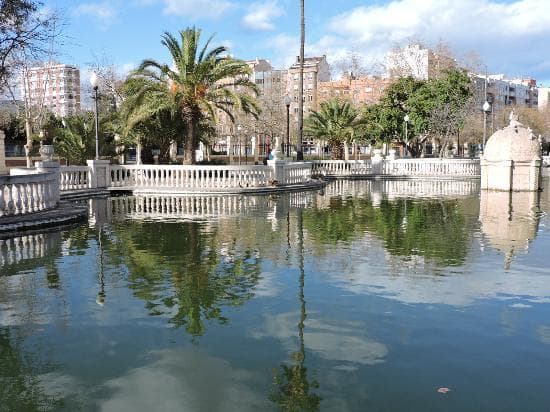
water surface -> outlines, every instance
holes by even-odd
[[[275,196],[241,197],[122,197],[92,200],[88,224],[0,240],[0,411],[36,410],[131,411],[382,410],[488,410],[509,411],[548,410],[550,403],[550,271],[548,263],[550,197],[548,187],[540,194],[480,194],[477,182],[343,182],[334,182],[322,191]],[[442,386],[451,390],[447,394],[437,393]]]

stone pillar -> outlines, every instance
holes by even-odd
[[[55,202],[55,206],[59,203],[60,195],[60,165],[58,161],[48,160],[44,160],[35,162],[35,167],[38,172],[44,172],[51,173],[55,174],[54,184],[51,188],[51,200]]]
[[[227,136],[227,153],[229,164],[233,163],[232,162],[231,140],[231,136]]]
[[[136,165],[141,165],[142,163],[141,158],[141,154],[142,148],[141,143],[138,143],[136,147]]]
[[[251,137],[251,146],[253,151],[254,159],[254,163],[256,166],[259,162],[259,151],[257,145],[257,138],[255,135]]]
[[[7,174],[8,171],[5,162],[5,145],[4,141],[5,137],[4,131],[0,130],[0,174]]]
[[[384,168],[384,159],[381,155],[381,150],[379,149],[374,149],[373,152],[373,157],[372,155],[371,160],[372,170],[373,174],[383,174]]]
[[[89,186],[90,188],[105,189],[110,186],[110,164],[109,160],[87,160],[87,165],[91,168]]]
[[[176,163],[177,159],[177,142],[174,140],[173,139],[170,143],[169,154],[170,160],[172,163]]]
[[[344,160],[348,161],[349,159],[349,147],[347,141],[344,141]]]
[[[272,167],[274,174],[273,172],[274,180],[280,184],[285,184],[284,171],[284,166],[286,162],[282,160],[268,160],[267,164],[271,167]]]

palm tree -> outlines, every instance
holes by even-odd
[[[358,111],[353,108],[349,102],[335,100],[331,100],[326,102],[321,102],[319,111],[312,111],[306,121],[306,133],[315,138],[326,141],[332,148],[331,159],[344,159],[344,144],[349,144],[360,131],[360,127],[364,124],[364,120],[360,115]]]
[[[134,95],[128,98],[127,132],[140,123],[156,117],[161,113],[179,117],[183,123],[186,135],[182,136],[185,148],[185,164],[195,163],[195,152],[200,136],[200,123],[208,120],[215,122],[219,111],[226,113],[234,122],[232,110],[237,109],[257,117],[259,110],[255,97],[259,93],[256,85],[249,80],[250,69],[244,61],[232,58],[227,54],[228,48],[221,46],[207,50],[213,37],[208,39],[202,48],[199,48],[201,30],[194,27],[179,31],[180,40],[166,31],[162,37],[162,44],[167,47],[171,55],[173,63],[171,67],[153,60],[144,60],[128,80],[141,82]]]

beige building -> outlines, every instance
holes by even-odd
[[[75,66],[61,64],[49,63],[43,66],[30,68],[24,74],[21,86],[22,90],[22,95],[28,105],[31,107],[43,108],[61,117],[74,114],[80,111],[80,74],[79,69]]]
[[[371,105],[379,102],[387,87],[392,83],[393,79],[368,75],[357,78],[344,77],[340,80],[319,83],[318,90],[319,102],[327,101],[335,98],[350,101],[356,107],[364,104]]]
[[[538,88],[538,109],[542,111],[549,108],[550,102],[550,88],[548,87],[542,87]]]
[[[317,110],[320,102],[319,95],[319,87],[320,83],[330,81],[330,69],[325,55],[318,57],[308,57],[304,58],[303,93],[303,104],[305,116],[311,110]],[[287,93],[291,98],[291,103],[290,107],[291,119],[296,123],[298,119],[299,93],[300,62],[298,56],[296,62],[288,69]]]

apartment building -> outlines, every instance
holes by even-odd
[[[318,57],[308,57],[304,58],[303,93],[303,105],[305,114],[312,110],[318,110],[320,101],[319,96],[319,86],[322,82],[326,82],[330,80],[330,69],[325,55]],[[291,103],[290,110],[293,122],[297,122],[298,118],[299,95],[300,61],[298,55],[296,61],[288,70],[287,93],[291,98]]]
[[[257,149],[262,156],[272,144],[276,137],[283,138],[285,133],[285,124],[286,108],[284,104],[284,98],[287,88],[287,70],[274,69],[269,60],[257,58],[246,62],[252,71],[248,79],[257,85],[259,91],[258,102],[262,112],[257,120],[251,116],[236,112],[234,122],[224,113],[220,111],[217,127],[218,134],[221,138],[215,146],[215,151],[225,152],[228,139],[232,141],[231,145],[247,146],[240,151],[252,152]],[[254,150],[250,147],[253,135],[257,146]]]
[[[80,109],[80,73],[78,67],[64,64],[48,63],[43,66],[30,68],[23,75],[21,86],[22,96],[30,107],[44,108],[58,116],[62,117],[77,113]]]
[[[319,83],[318,88],[319,102],[327,101],[335,98],[350,101],[356,107],[364,104],[368,105],[378,103],[384,93],[386,88],[392,83],[393,79],[390,78],[369,75],[356,78],[345,76],[339,80]]]
[[[533,108],[539,105],[538,99],[539,91],[536,85],[536,80],[531,78],[523,79],[519,78],[513,79],[506,79],[503,74],[483,75],[478,74],[473,77],[476,93],[476,100],[480,108],[485,100],[485,89],[486,87],[487,100],[491,105],[493,111],[498,112],[507,107],[516,107],[514,106]]]

